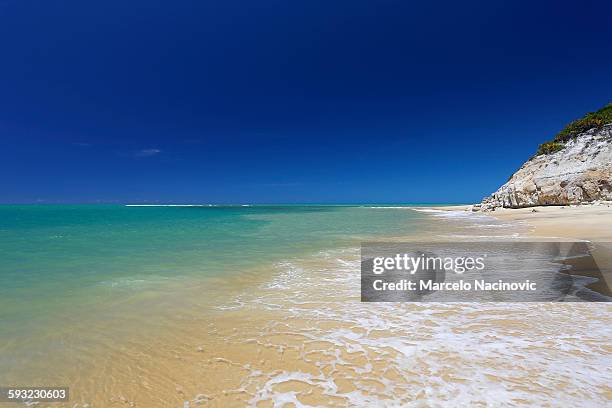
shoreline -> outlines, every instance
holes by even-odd
[[[181,296],[182,308],[151,320],[150,330],[128,335],[119,348],[106,343],[87,350],[90,358],[65,376],[67,384],[79,384],[79,377],[96,380],[96,387],[74,388],[71,407],[106,406],[196,406],[265,407],[292,403],[296,406],[336,406],[437,405],[444,403],[459,405],[550,405],[558,398],[570,405],[603,406],[610,398],[605,375],[592,375],[606,365],[605,330],[609,327],[610,305],[581,303],[555,304],[522,304],[362,303],[359,297],[359,249],[349,244],[298,255],[270,265],[266,264],[227,280],[222,277],[211,277],[216,287],[210,294],[204,285],[194,285]],[[463,210],[468,206],[445,206],[440,209],[461,213],[430,217],[413,233],[398,237],[394,234],[384,239],[422,239],[425,233],[433,240],[475,234],[513,236],[524,229]],[[584,373],[570,379],[560,367],[570,367]],[[495,391],[493,400],[483,398],[482,387]],[[559,327],[564,327],[564,337],[559,336]]]
[[[609,292],[610,283],[612,283],[612,207],[604,205],[558,206],[532,207],[513,209],[504,208],[489,212],[472,212],[470,204],[465,206],[441,207],[431,207],[439,211],[464,211],[477,216],[490,216],[500,220],[519,223],[525,223],[529,229],[525,236],[530,238],[560,241],[574,240],[587,241],[592,243],[590,252],[593,256],[601,274],[597,282],[587,285],[588,288],[604,294]],[[585,276],[591,276],[588,271]]]
[[[540,238],[565,239],[574,239],[594,241],[612,242],[612,207],[604,205],[583,205],[581,206],[556,206],[534,207],[515,209],[502,208],[489,212],[472,212],[476,215],[487,215],[500,220],[522,222],[526,223],[532,228],[527,236]],[[460,205],[462,206],[434,207],[429,208],[441,211],[471,211],[471,205]]]

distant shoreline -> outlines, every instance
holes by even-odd
[[[529,236],[533,237],[557,239],[566,238],[595,241],[612,241],[612,208],[604,205],[583,205],[581,206],[556,206],[534,207],[515,209],[500,208],[495,211],[484,213],[480,212],[474,213],[494,217],[498,219],[512,221],[519,221],[527,223],[531,228]],[[444,211],[471,211],[471,205],[463,205],[459,206],[437,206],[429,208]]]

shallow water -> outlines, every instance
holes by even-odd
[[[367,240],[443,240],[476,237],[488,239],[515,239],[528,231],[526,226],[463,212],[423,212],[400,208],[334,207],[127,208],[102,206],[85,208],[17,208],[3,209],[0,244],[7,255],[1,269],[2,289],[0,316],[4,329],[1,334],[2,383],[71,385],[71,407],[144,406],[148,407],[247,406],[445,406],[548,406],[602,406],[610,401],[610,307],[604,304],[375,304],[359,302],[359,242]],[[59,235],[67,241],[56,244]]]
[[[38,372],[74,355],[65,343],[78,346],[81,340],[90,347],[98,342],[98,328],[104,328],[105,338],[120,338],[129,332],[164,324],[185,309],[184,291],[197,285],[204,298],[216,290],[212,280],[238,277],[254,269],[269,271],[273,264],[291,257],[341,245],[385,232],[391,234],[417,229],[425,217],[405,209],[382,210],[355,207],[327,206],[133,207],[104,205],[68,206],[0,206],[0,325],[0,362],[4,369],[0,374],[2,383],[9,381],[12,369],[27,372],[30,359]],[[40,362],[41,357],[54,359],[53,364]],[[87,325],[86,333],[81,332],[84,321]]]

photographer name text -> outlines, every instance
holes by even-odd
[[[492,282],[486,281],[482,279],[476,279],[471,281],[461,280],[450,282],[435,282],[431,280],[422,280],[414,281],[406,279],[402,279],[394,282],[389,282],[380,279],[372,281],[373,289],[377,291],[536,291],[536,283],[529,280],[519,281],[506,281],[500,280]]]

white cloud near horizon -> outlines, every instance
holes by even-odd
[[[147,149],[143,149],[137,152],[136,153],[136,157],[149,157],[157,155],[162,152],[160,149],[154,148],[151,148]]]

